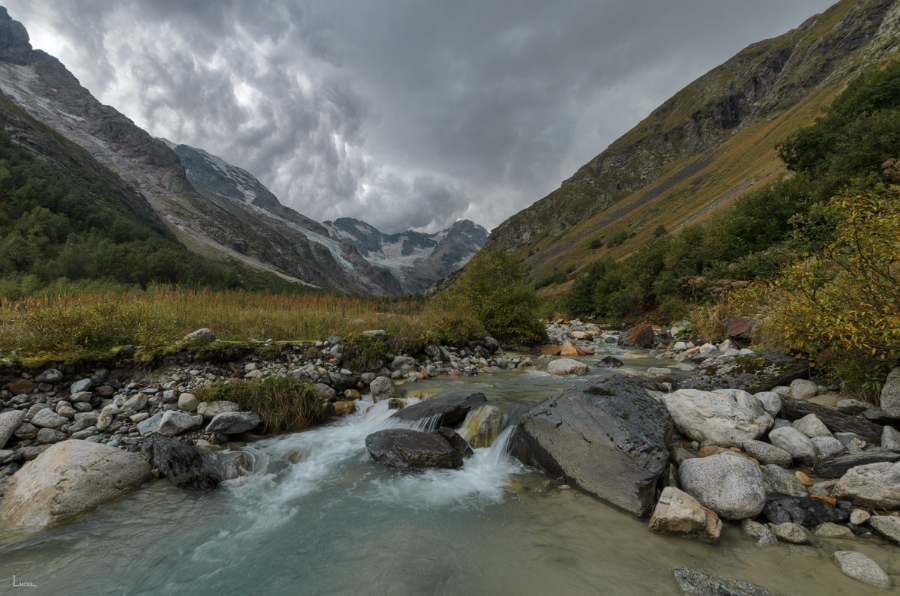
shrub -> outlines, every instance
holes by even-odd
[[[847,192],[833,197],[828,206],[838,224],[834,241],[818,255],[786,269],[776,285],[779,297],[774,314],[773,325],[785,348],[808,357],[822,368],[845,378],[850,389],[872,394],[879,392],[887,371],[900,363],[900,196],[900,187],[862,193]]]
[[[194,393],[200,401],[228,400],[237,403],[241,409],[255,412],[262,420],[262,431],[268,433],[298,431],[326,419],[332,410],[331,405],[309,384],[289,376],[254,379],[245,381],[222,382],[206,385]]]
[[[606,246],[608,248],[613,248],[619,246],[629,239],[629,235],[627,231],[621,230],[617,232],[607,241]]]
[[[546,339],[544,327],[539,318],[541,304],[533,286],[527,280],[527,272],[523,264],[504,248],[478,251],[469,263],[454,290],[477,320],[482,324],[487,332],[496,338],[519,345],[533,345]]]
[[[453,316],[449,315],[444,315],[432,326],[431,331],[435,341],[440,344],[449,345],[456,347],[461,347],[468,341],[472,339],[484,337],[487,333],[484,327],[475,317],[462,315]]]
[[[352,332],[343,337],[341,346],[345,359],[346,366],[352,370],[359,371],[370,370],[376,362],[383,359],[387,351],[383,342],[376,340],[361,333]]]

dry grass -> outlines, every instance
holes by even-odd
[[[332,295],[285,296],[230,291],[222,292],[183,289],[161,286],[144,291],[121,294],[85,294],[11,301],[0,299],[0,348],[29,351],[64,350],[110,347],[110,343],[157,343],[176,340],[201,327],[211,328],[219,339],[228,341],[275,340],[308,341],[370,329],[384,329],[389,335],[402,341],[417,341],[438,322],[468,317],[460,308],[448,300],[404,298],[370,299]],[[122,318],[139,322],[131,327],[116,328],[116,338],[98,334],[109,327],[108,320],[118,310],[141,315]]]

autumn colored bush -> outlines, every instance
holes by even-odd
[[[782,275],[772,287],[774,302],[770,326],[787,350],[804,355],[823,369],[847,381],[851,389],[873,394],[879,391],[887,372],[900,363],[900,187],[883,188],[862,193],[844,192],[834,197],[826,206],[838,223],[834,241],[820,253],[785,269]]]

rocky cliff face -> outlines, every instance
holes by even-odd
[[[371,265],[350,244],[329,238],[321,225],[283,206],[259,184],[247,186],[247,195],[237,196],[223,185],[206,187],[190,179],[177,153],[166,143],[151,136],[113,108],[99,103],[57,59],[39,50],[32,50],[26,29],[0,7],[0,92],[34,118],[83,148],[97,161],[134,188],[140,195],[139,205],[149,205],[155,215],[189,249],[215,259],[237,261],[296,281],[331,289],[379,295],[399,294],[402,290],[399,282],[388,270]],[[40,147],[31,148],[40,155]]]
[[[433,234],[427,234],[411,231],[390,235],[385,234],[365,222],[349,218],[340,218],[332,222],[323,222],[332,236],[350,243],[370,262],[388,269],[401,281],[404,291],[409,292],[422,291],[431,284],[463,267],[484,244],[488,235],[487,230],[468,220],[458,221],[449,228]]]
[[[492,233],[486,244],[525,251],[535,271],[584,257],[582,244],[616,226],[626,226],[630,232],[662,224],[671,229],[684,219],[665,219],[677,202],[691,204],[677,213],[679,217],[720,205],[767,178],[777,166],[773,147],[802,120],[807,124],[855,70],[896,53],[900,39],[900,3],[896,0],[844,0],[784,35],[752,45],[686,87],[564,182],[559,189],[503,222]],[[765,160],[751,152],[765,153]]]

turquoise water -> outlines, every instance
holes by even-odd
[[[335,594],[492,594],[611,594],[616,595],[681,594],[670,574],[674,567],[689,566],[758,583],[787,595],[886,594],[843,576],[829,558],[832,551],[846,549],[864,551],[891,574],[900,573],[900,550],[857,540],[823,542],[823,548],[780,546],[762,550],[743,537],[736,525],[728,525],[716,546],[650,534],[645,523],[572,490],[546,489],[546,478],[505,455],[502,436],[490,449],[479,449],[461,470],[415,472],[390,470],[372,462],[364,448],[365,435],[391,424],[385,404],[362,403],[356,414],[321,427],[236,447],[254,457],[253,474],[227,482],[218,490],[205,495],[176,489],[163,480],[64,526],[32,533],[0,528],[0,594],[203,594],[228,595]],[[480,391],[514,418],[529,405],[584,379],[552,377],[544,372],[516,370],[470,378],[445,378],[403,386],[410,396],[447,391]],[[627,362],[632,373],[665,363],[646,359]],[[18,583],[31,582],[36,588],[12,588],[12,575]],[[621,374],[593,369],[596,374]]]

